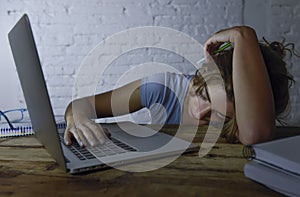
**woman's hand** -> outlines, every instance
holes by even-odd
[[[64,139],[66,144],[69,145],[72,143],[73,136],[81,146],[93,146],[104,142],[110,134],[107,130],[94,122],[93,119],[99,118],[103,118],[122,115],[130,113],[141,109],[142,108],[140,96],[140,90],[141,80],[137,80],[121,87],[115,90],[102,93],[98,94],[94,96],[88,97],[83,98],[72,101],[67,108],[65,114],[65,118],[67,125],[65,132]],[[112,108],[112,104],[114,107],[114,114]]]
[[[228,42],[232,45],[231,46],[235,48],[234,46],[237,41],[238,43],[238,39],[240,39],[240,37],[247,37],[247,39],[251,39],[256,40],[256,32],[251,28],[247,26],[237,26],[221,30],[217,32],[213,35],[205,42],[204,46],[205,54],[213,54],[223,43]]]
[[[65,118],[67,125],[64,136],[65,143],[69,146],[72,142],[72,138],[75,138],[80,146],[94,146],[100,143],[102,144],[107,138],[107,134],[109,137],[109,132],[105,129],[104,129],[98,124],[92,120],[97,118],[95,110],[91,102],[92,98],[84,98],[82,99],[76,100],[69,104],[65,114]]]

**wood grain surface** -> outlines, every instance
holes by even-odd
[[[156,196],[208,196],[212,197],[216,196],[281,196],[281,195],[261,185],[246,178],[243,172],[243,167],[247,161],[243,156],[242,152],[243,146],[240,144],[229,144],[224,139],[220,138],[210,152],[205,156],[200,158],[197,152],[190,153],[182,155],[170,164],[162,168],[156,170],[145,172],[127,172],[112,168],[107,170],[100,171],[79,175],[71,175],[61,170],[44,148],[34,136],[5,138],[0,139],[0,196],[70,196]],[[300,134],[298,129],[279,129],[275,137],[280,138]],[[193,142],[200,145],[206,132],[207,127],[200,127]],[[175,134],[177,127],[175,126],[164,127],[162,131],[171,134]],[[184,138],[190,138],[188,127],[185,135],[181,136]]]

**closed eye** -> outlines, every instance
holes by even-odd
[[[217,116],[218,117],[223,120],[225,120],[225,122],[228,122],[231,118],[230,117],[223,114],[219,112],[215,111],[215,112]]]
[[[211,103],[211,101],[207,88],[207,86],[204,86],[206,96],[209,102]]]
[[[211,100],[206,86],[203,86],[200,90],[198,96],[199,94],[199,97],[203,99],[205,101],[207,101],[211,103]]]

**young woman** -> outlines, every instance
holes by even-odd
[[[211,36],[205,43],[204,49],[212,58],[203,65],[204,75],[210,76],[210,61],[214,61],[218,67],[225,84],[225,90],[214,85],[208,90],[206,83],[198,72],[192,76],[187,76],[169,73],[155,75],[133,82],[118,89],[97,95],[93,97],[88,97],[72,101],[66,109],[65,117],[67,124],[65,139],[66,144],[71,144],[73,136],[81,146],[103,143],[108,132],[99,125],[94,123],[91,119],[121,115],[139,110],[145,106],[153,111],[152,116],[154,123],[179,124],[183,122],[201,125],[207,124],[211,121],[226,119],[222,134],[230,143],[239,141],[244,144],[251,144],[270,140],[275,126],[275,120],[279,120],[289,104],[289,87],[293,79],[286,69],[286,65],[283,59],[287,50],[283,44],[277,42],[260,44],[255,32],[252,28],[245,26],[240,26],[222,30]],[[230,43],[232,48],[215,53],[223,43]],[[165,107],[165,114],[159,109],[155,113],[153,105],[158,102]],[[221,107],[225,104],[220,98],[226,98],[226,112],[222,113]],[[216,105],[210,105],[213,98]],[[165,120],[161,115],[166,114]],[[76,110],[72,106],[76,105]]]

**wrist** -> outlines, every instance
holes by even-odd
[[[238,26],[233,29],[233,33],[231,34],[230,41],[233,45],[236,43],[242,42],[245,43],[249,42],[253,42],[253,40],[257,41],[257,37],[256,33],[254,29],[248,26]]]

